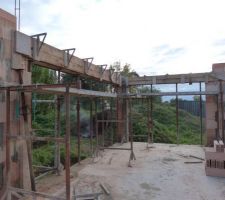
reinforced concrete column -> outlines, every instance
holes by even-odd
[[[205,118],[206,124],[206,131],[207,139],[206,137],[207,142],[206,145],[209,146],[213,146],[213,140],[217,139],[221,139],[224,140],[224,98],[225,98],[224,94],[225,82],[222,80],[217,79],[219,80],[215,81],[211,81],[206,83],[206,91],[209,92],[218,92],[218,95],[210,95],[206,96],[206,120]],[[213,69],[212,71],[216,74],[220,74],[220,75],[224,74],[225,70],[225,63],[221,63],[217,64],[213,64]]]

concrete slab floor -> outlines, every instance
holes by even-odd
[[[71,168],[71,178],[72,187],[75,188],[76,194],[99,192],[103,191],[99,185],[102,182],[110,192],[109,196],[101,194],[100,199],[129,200],[187,200],[225,200],[225,178],[209,177],[205,176],[204,163],[186,164],[185,161],[202,161],[188,156],[191,155],[204,158],[204,150],[202,147],[194,145],[183,145],[159,144],[153,144],[153,148],[146,150],[146,143],[134,143],[134,150],[137,161],[132,161],[132,167],[128,167],[129,151],[106,150],[102,153],[102,157],[95,158],[93,163],[91,159],[84,160],[78,168],[75,166]],[[56,185],[50,186],[48,182],[48,191],[44,192],[51,192],[58,196],[58,195],[62,196],[65,192],[65,187],[62,188],[62,181],[57,184],[57,181],[53,181]],[[43,184],[46,180],[50,181],[49,177],[47,177],[38,184]],[[122,147],[129,147],[129,144],[123,144]],[[116,148],[122,145],[115,144]]]

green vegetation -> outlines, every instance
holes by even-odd
[[[176,111],[175,106],[167,103],[153,103],[153,119],[154,129],[153,127],[154,142],[159,143],[177,143],[176,120]],[[199,117],[194,116],[187,112],[183,110],[179,110],[179,143],[186,144],[200,144],[200,122]],[[133,105],[133,130],[135,135],[146,135],[148,131],[147,126],[147,107],[146,103],[139,102],[141,103]],[[146,141],[146,139],[136,137],[136,141]]]
[[[162,102],[160,97],[153,97],[153,122],[154,126],[153,130],[154,136],[154,142],[169,143],[177,143],[176,128],[176,111],[173,99],[171,102]],[[33,102],[32,123],[32,127],[35,131],[36,135],[43,136],[54,136],[55,120],[55,107],[54,103],[37,103]],[[194,116],[183,110],[179,110],[179,143],[188,144],[200,144],[200,122],[199,117]],[[132,111],[133,131],[135,135],[147,135],[148,130],[147,125],[148,106],[146,100],[134,100],[132,104]],[[55,148],[53,142],[35,142],[33,145],[34,148],[33,153],[33,164],[38,165],[53,166],[54,162],[54,154]],[[34,66],[32,70],[32,79],[33,83],[56,83],[56,74],[51,70],[46,69]],[[71,98],[71,133],[73,138],[71,144],[71,159],[72,163],[77,162],[77,147],[75,137],[77,128],[76,125],[76,98]],[[90,120],[89,115],[90,102],[89,99],[81,98],[81,120],[83,124],[82,130],[85,131]],[[109,87],[100,83],[94,82],[91,80],[85,79],[81,79],[83,87],[87,89],[102,90],[108,91]],[[139,76],[136,72],[131,70],[130,66],[127,64],[123,67],[120,66],[120,62],[110,68],[116,71],[122,71],[122,74],[128,76]],[[89,140],[82,138],[82,153],[81,158],[84,158],[90,155]],[[64,102],[62,97],[61,108],[62,117],[61,122],[61,135],[64,136],[65,124]],[[53,100],[57,97],[53,95],[41,94],[33,94],[33,99]],[[76,82],[77,77],[63,74],[61,77],[62,82],[67,83]],[[150,92],[150,88],[148,87],[139,88],[131,87],[132,91],[142,90],[142,92]],[[61,147],[61,160],[64,164],[65,154],[65,149],[63,145]],[[146,142],[146,138],[139,137],[135,137],[135,141],[141,141]],[[101,106],[99,102],[98,107],[99,116],[101,116],[100,109]],[[154,93],[158,91],[153,88]]]
[[[51,142],[46,144],[45,144],[40,147],[34,149],[33,152],[33,165],[44,166],[53,166],[54,164],[54,155],[55,147],[53,143]],[[78,160],[78,156],[77,141],[73,136],[71,139],[71,163],[73,164],[77,162]],[[90,147],[89,140],[87,139],[82,138],[81,153],[81,159],[83,159],[89,156],[90,156]],[[63,145],[61,145],[60,150],[60,159],[62,164],[66,163],[65,162],[65,146]]]

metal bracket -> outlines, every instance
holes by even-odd
[[[82,59],[84,62],[84,72],[87,74],[90,69],[94,58],[92,57],[87,58]]]
[[[41,33],[39,34],[38,34],[30,36],[32,39],[32,56],[35,60],[36,56],[38,56],[42,46],[44,42],[47,35],[47,33]]]
[[[64,66],[67,66],[68,67],[75,52],[76,48],[69,48],[71,49],[66,49],[62,50],[64,51]]]
[[[100,81],[102,81],[102,79],[103,75],[106,70],[107,66],[107,64],[103,64],[105,65],[99,65],[100,73]]]

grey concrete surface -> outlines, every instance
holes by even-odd
[[[137,160],[132,161],[132,167],[128,167],[128,163],[130,152],[126,151],[105,150],[99,158],[91,159],[87,159],[81,162],[81,165],[76,165],[71,168],[71,185],[76,194],[82,194],[99,192],[103,192],[100,186],[102,182],[110,192],[110,195],[101,195],[100,200],[225,200],[225,178],[211,177],[206,177],[204,167],[205,163],[186,164],[187,161],[202,161],[189,156],[191,155],[196,156],[201,158],[205,157],[203,148],[195,145],[182,145],[158,144],[153,144],[151,149],[146,150],[146,143],[134,143],[134,152]],[[57,196],[65,194],[65,182],[63,180],[64,176],[58,177],[53,176],[44,178],[39,184],[45,188],[45,192],[50,192]],[[129,147],[129,144],[123,144],[122,147]],[[113,145],[118,147],[121,145]]]
[[[101,158],[96,159],[96,163],[86,165],[79,173],[78,179],[73,183],[78,192],[85,193],[84,181],[87,189],[88,187],[90,192],[98,189],[98,182],[103,182],[111,193],[111,197],[102,196],[102,199],[113,199],[117,200],[121,199],[128,200],[182,200],[225,200],[225,178],[207,177],[204,170],[204,163],[186,164],[183,162],[192,161],[201,161],[197,159],[189,157],[191,155],[204,158],[204,152],[203,147],[191,145],[184,145],[154,144],[152,149],[146,150],[146,145],[143,143],[135,143],[134,146],[137,160],[132,162],[132,167],[127,167],[129,155],[129,151],[118,151],[108,150],[103,153]],[[128,147],[128,144],[122,145]],[[82,184],[82,178],[84,182]]]

